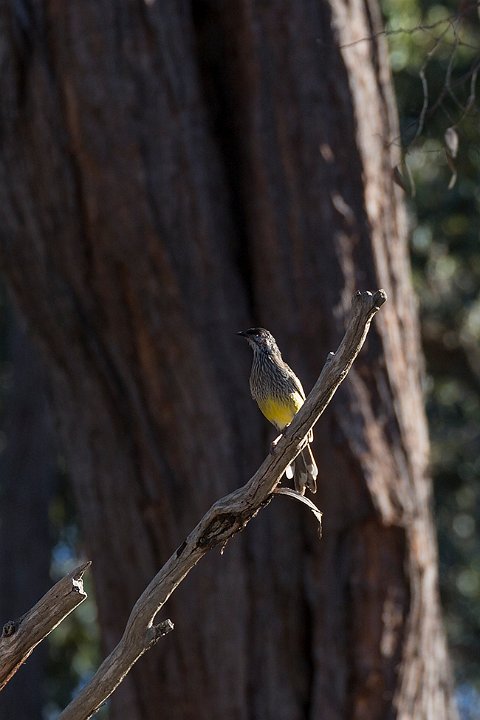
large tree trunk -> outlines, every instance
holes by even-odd
[[[1,258],[8,283],[48,358],[79,513],[94,570],[104,648],[117,642],[136,595],[213,500],[246,480],[268,448],[269,432],[248,395],[249,354],[233,333],[254,323],[269,327],[308,388],[343,332],[343,318],[354,289],[384,286],[391,297],[355,369],[315,433],[320,470],[318,503],[324,512],[324,540],[319,544],[312,522],[286,500],[275,501],[222,556],[208,557],[176,593],[167,610],[177,629],[144,657],[112,699],[112,718],[188,720],[261,718],[265,720],[414,718],[419,720],[451,718],[449,674],[437,597],[436,554],[426,470],[428,444],[420,385],[421,365],[415,309],[409,277],[404,210],[392,178],[397,128],[383,39],[347,45],[378,30],[378,9],[373,2],[333,0],[205,1],[41,2],[3,3],[2,93],[1,128],[6,147],[0,182]]]

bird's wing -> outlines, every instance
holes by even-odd
[[[293,390],[298,392],[301,396],[304,401],[305,399],[305,393],[302,386],[301,382],[290,367],[285,363],[285,366],[289,374],[289,378],[292,382]]]
[[[294,392],[298,392],[302,399],[305,400],[306,398],[301,382],[290,367],[285,363],[285,366],[288,371],[289,375],[289,380],[291,381],[293,390]],[[313,430],[310,430],[308,434],[308,442],[313,442]]]

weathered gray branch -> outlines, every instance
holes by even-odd
[[[353,297],[351,314],[345,335],[336,353],[329,357],[314,387],[303,406],[269,455],[255,474],[244,486],[218,501],[211,507],[186,539],[152,580],[133,607],[123,635],[119,643],[101,665],[89,683],[85,686],[60,715],[59,720],[85,720],[93,715],[102,703],[109,697],[141,655],[174,626],[168,621],[155,625],[155,617],[173,592],[199,560],[213,547],[225,544],[233,535],[244,527],[270,499],[286,468],[300,450],[306,435],[324,411],[337,388],[346,376],[364,341],[373,317],[386,298],[385,292],[380,290],[373,294],[369,292],[358,293]]]
[[[74,609],[88,597],[83,588],[83,574],[90,564],[89,560],[71,572],[59,581],[37,602],[35,606],[19,619],[5,623],[0,638],[0,691],[5,686],[18,669],[26,660],[37,645]]]

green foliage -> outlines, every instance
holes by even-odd
[[[479,116],[476,98],[480,40],[477,6],[445,3],[415,0],[384,0],[387,29],[423,27],[415,31],[388,33],[401,125],[401,146],[414,183],[414,195],[410,201],[414,282],[420,298],[422,333],[427,363],[427,405],[432,445],[432,470],[434,478],[437,522],[440,551],[440,576],[442,597],[447,617],[447,627],[458,680],[475,683],[480,675],[480,537],[477,519],[480,515],[480,263],[479,225],[480,191],[478,180],[480,171]],[[458,139],[458,153],[453,158],[445,139],[447,128],[454,128]],[[457,175],[456,183],[449,189],[453,172]]]

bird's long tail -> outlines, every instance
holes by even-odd
[[[316,479],[318,475],[318,469],[309,443],[302,450],[300,454],[295,459],[293,465],[293,473],[295,488],[300,494],[304,495],[306,488],[313,493],[315,493],[317,489],[317,484]]]

